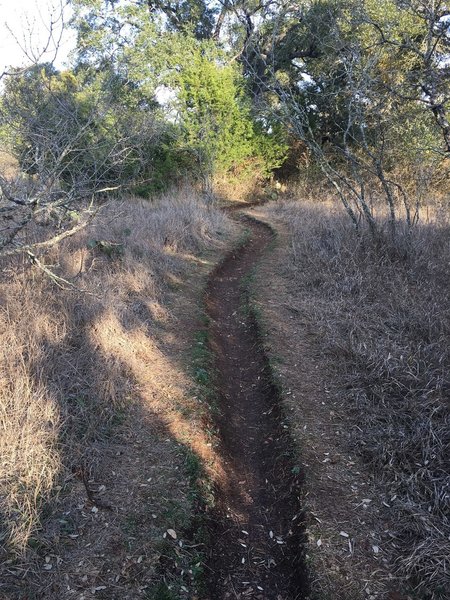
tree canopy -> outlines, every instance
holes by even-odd
[[[370,204],[374,193],[383,199],[390,213],[393,234],[400,207],[412,224],[419,186],[447,176],[450,151],[449,101],[450,97],[450,10],[442,0],[306,0],[293,2],[265,0],[72,0],[74,12],[71,25],[78,35],[72,69],[59,73],[50,65],[36,65],[6,78],[2,98],[2,136],[26,173],[38,176],[39,182],[74,197],[117,186],[149,194],[182,177],[206,181],[217,176],[270,177],[289,155],[299,174],[303,157],[324,175],[343,202],[356,227],[362,218],[375,230]],[[3,180],[4,193],[11,195],[11,185]]]

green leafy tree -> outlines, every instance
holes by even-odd
[[[37,176],[43,188],[56,188],[72,197],[81,197],[105,187],[125,185],[129,181],[139,178],[145,168],[145,149],[156,140],[161,129],[150,109],[142,110],[135,100],[114,74],[104,73],[94,78],[86,71],[60,73],[48,65],[38,65],[18,74],[7,78],[2,99],[1,118],[10,138],[10,146],[24,172]]]
[[[242,64],[229,58],[231,53],[223,50],[209,25],[209,35],[199,36],[190,25],[175,27],[167,19],[168,4],[152,4],[151,11],[147,3],[124,2],[117,6],[83,1],[79,2],[76,20],[79,33],[80,64],[91,64],[100,70],[113,54],[112,68],[133,84],[135,91],[149,102],[161,102],[161,113],[178,128],[179,138],[175,146],[184,145],[185,155],[190,153],[196,166],[193,171],[204,178],[234,170],[246,171],[241,168],[248,160],[257,161],[261,175],[266,175],[283,160],[287,148],[280,127],[264,127],[264,121],[254,112],[249,93],[251,82],[242,75]],[[197,3],[187,2],[182,4],[195,12]],[[214,6],[208,5],[207,15],[215,15]],[[211,21],[203,13],[202,21],[205,26]],[[216,33],[218,23],[213,21]]]
[[[399,1],[393,0],[354,2],[337,0],[314,0],[296,4],[287,4],[270,14],[250,41],[265,70],[254,62],[252,74],[260,84],[261,103],[291,131],[295,137],[303,142],[341,198],[357,227],[361,216],[375,233],[377,229],[368,198],[374,192],[385,200],[390,216],[391,229],[394,234],[399,205],[403,206],[408,222],[414,222],[408,178],[414,164],[427,164],[432,170],[448,151],[449,128],[447,114],[450,92],[448,72],[449,14],[444,2]]]
[[[210,163],[211,171],[226,171],[250,156],[253,151],[253,127],[248,104],[246,100],[242,83],[234,66],[217,64],[197,51],[180,75],[177,102],[186,141],[205,163]]]

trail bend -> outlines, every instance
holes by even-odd
[[[211,519],[210,544],[208,556],[208,591],[203,600],[223,600],[228,598],[270,600],[300,600],[306,597],[307,586],[304,565],[304,534],[299,496],[299,477],[293,463],[293,444],[283,417],[281,397],[264,350],[257,320],[249,302],[249,281],[255,268],[275,238],[270,226],[239,213],[232,215],[246,226],[247,238],[239,248],[231,251],[210,276],[206,296],[206,308],[209,319],[210,348],[213,353],[219,415],[216,420],[225,475],[216,492],[216,504]]]

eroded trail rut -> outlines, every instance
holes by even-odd
[[[220,435],[225,477],[217,492],[217,501],[213,516],[208,568],[210,588],[204,600],[219,600],[227,598],[257,598],[261,600],[297,600],[305,597],[306,583],[303,566],[303,544],[302,519],[298,496],[299,483],[292,457],[292,445],[282,413],[279,393],[274,383],[254,317],[248,306],[246,290],[249,276],[272,240],[273,235],[269,227],[258,221],[240,216],[249,231],[248,239],[242,247],[230,254],[211,276],[207,292],[207,311],[210,318],[210,343],[214,356],[220,416],[216,419]]]

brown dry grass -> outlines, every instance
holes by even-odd
[[[450,315],[448,309],[448,283],[450,279],[450,228],[447,216],[441,211],[416,227],[411,234],[400,226],[396,241],[373,242],[365,232],[358,238],[340,207],[333,204],[307,201],[285,202],[275,204],[264,214],[288,231],[288,244],[280,274],[287,287],[284,303],[293,327],[299,328],[299,346],[281,351],[288,364],[282,371],[301,369],[303,352],[316,348],[322,354],[316,365],[327,364],[321,374],[322,383],[330,376],[338,384],[335,393],[323,392],[319,395],[316,419],[330,419],[331,428],[320,433],[324,440],[323,453],[334,447],[356,455],[379,502],[379,513],[368,527],[361,523],[360,529],[374,536],[373,546],[379,547],[385,566],[396,574],[402,592],[406,581],[422,598],[445,598],[448,591],[450,546],[449,497],[450,416],[448,408]],[[348,461],[341,469],[342,478],[349,487],[361,488],[360,473],[351,474],[356,461]],[[319,480],[323,494],[330,493],[328,480],[340,475],[331,465],[325,479]],[[355,502],[354,519],[348,515],[348,527],[355,527],[362,504]],[[342,461],[331,453],[315,463]],[[347,580],[352,578],[352,561],[347,566]],[[306,428],[299,442],[309,444]],[[343,417],[340,425],[334,423],[337,412]],[[319,574],[324,580],[332,574],[323,571]],[[300,405],[295,417],[303,418]],[[282,306],[273,310],[281,315]],[[288,338],[295,345],[295,335]],[[331,510],[327,517],[335,519]],[[366,522],[371,520],[366,510]]]
[[[16,177],[19,171],[19,167],[18,162],[13,156],[6,151],[0,148],[0,171],[4,177],[8,178],[12,178]]]
[[[249,160],[240,167],[229,173],[214,176],[212,183],[213,192],[216,197],[229,202],[254,202],[257,197],[261,195],[261,190],[267,183],[267,179],[263,174],[261,166],[258,160]]]
[[[0,508],[3,522],[1,534],[5,552],[23,553],[40,524],[42,507],[56,492],[65,476],[89,460],[93,444],[108,437],[118,415],[127,410],[145,390],[147,397],[160,388],[170,389],[171,364],[161,367],[164,358],[152,333],[168,316],[167,291],[184,283],[200,254],[219,247],[231,230],[231,225],[221,212],[206,206],[192,190],[180,190],[151,203],[131,198],[111,203],[101,211],[89,228],[47,253],[42,261],[77,288],[56,286],[43,272],[18,258],[5,263],[0,284],[0,450],[2,457],[0,472]],[[184,431],[176,414],[167,420],[169,429],[181,438]],[[157,376],[152,378],[148,363],[158,355]],[[165,410],[175,412],[172,405]]]

